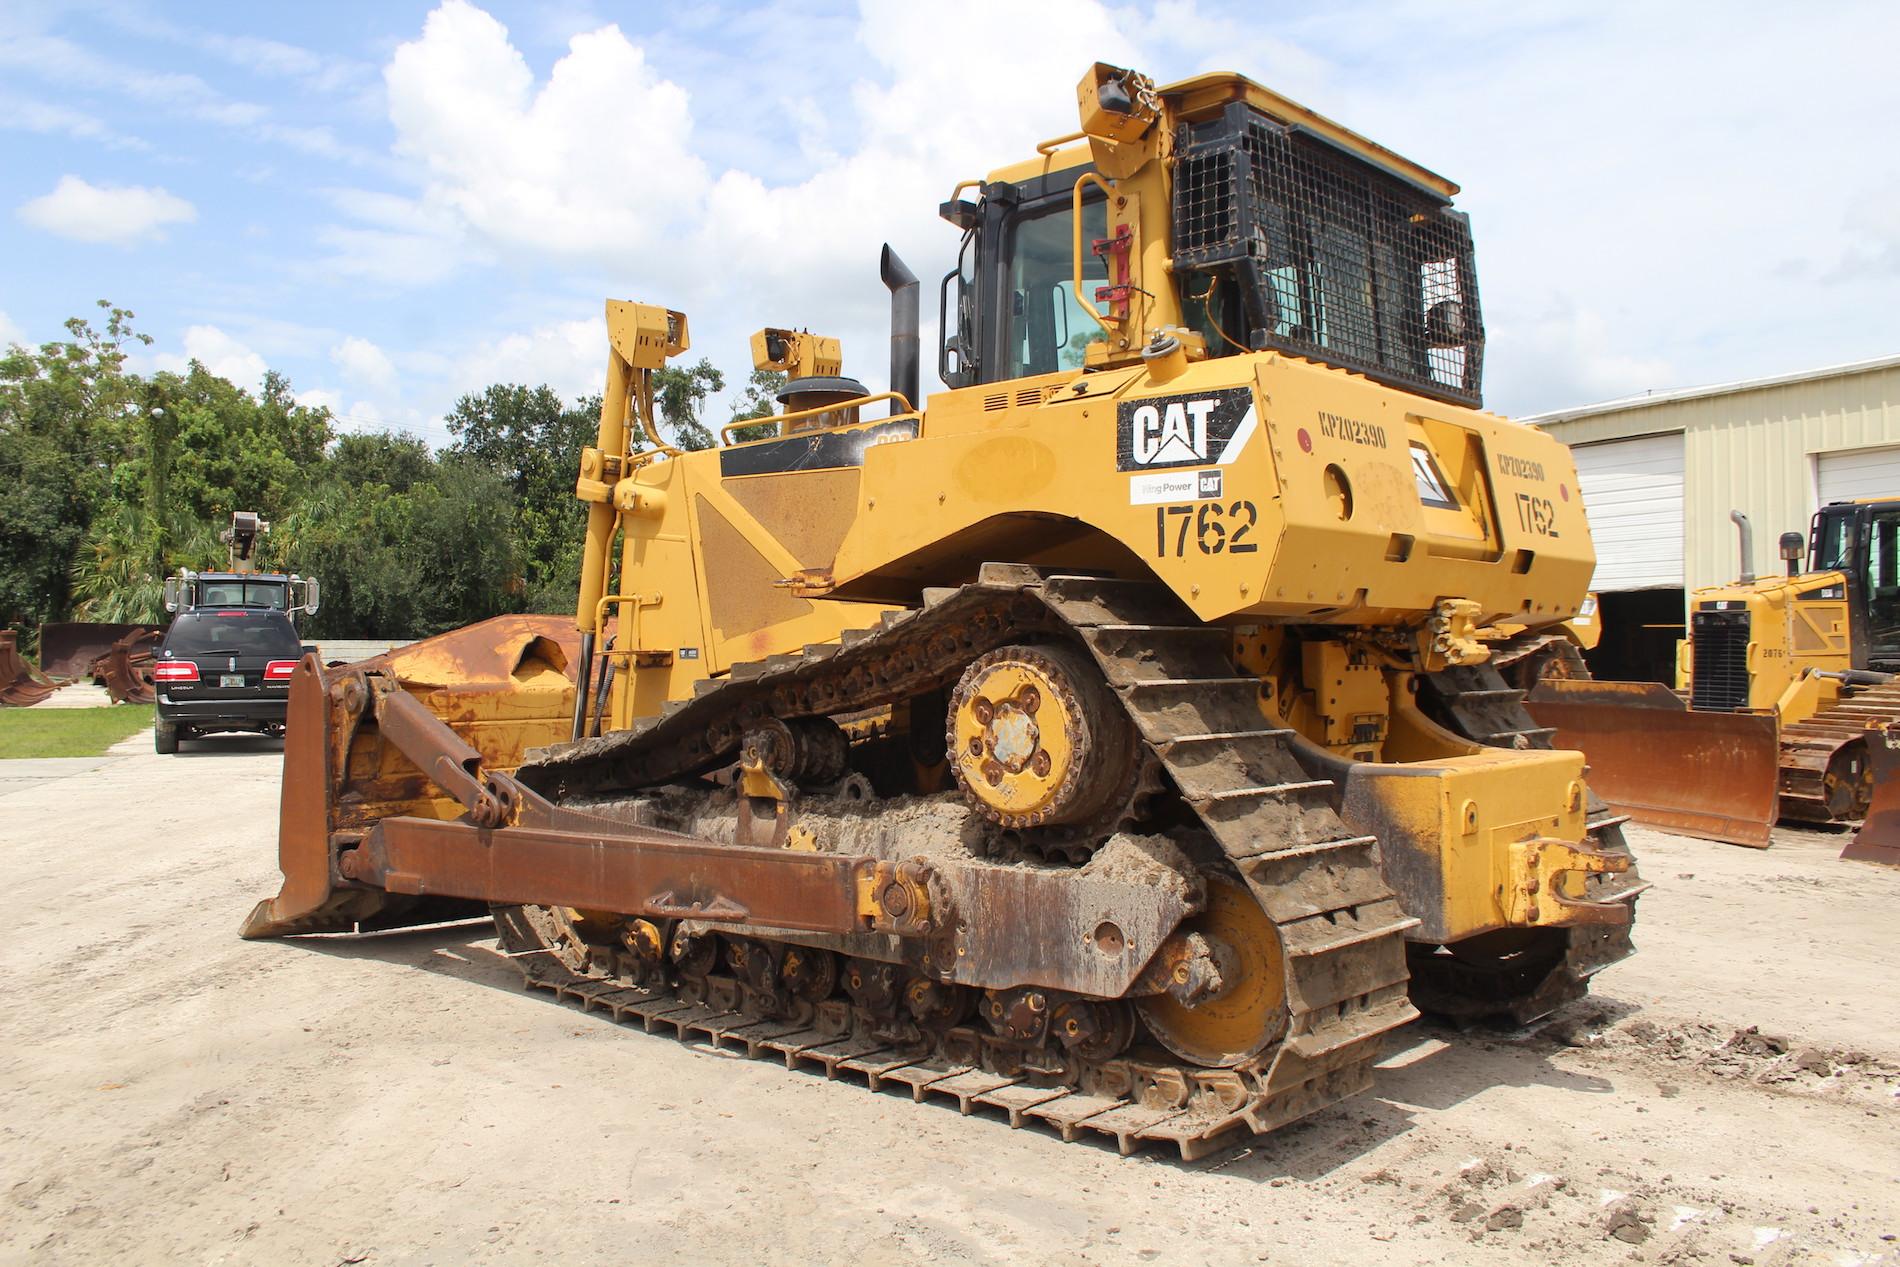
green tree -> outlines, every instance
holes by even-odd
[[[350,486],[331,478],[273,529],[273,545],[281,550],[281,567],[319,577],[324,586],[324,603],[305,631],[315,637],[425,636],[523,608],[521,570],[513,532],[515,501],[501,476],[464,457],[447,457],[402,493],[383,485]]]
[[[725,377],[706,357],[691,366],[665,366],[654,372],[657,409],[666,429],[664,438],[684,450],[701,450],[713,447],[716,442],[712,432],[700,421],[700,413],[708,396],[724,389]]]
[[[333,432],[328,409],[297,404],[287,379],[269,372],[256,398],[194,361],[186,374],[160,373],[151,380],[145,398],[150,401],[137,442],[114,472],[119,500],[132,501],[156,484],[164,489],[165,504],[190,520],[224,524],[233,510],[253,510],[272,521],[288,510],[319,476]]]
[[[397,493],[407,492],[412,486],[431,477],[436,463],[425,441],[411,434],[372,432],[340,435],[329,453],[327,474],[329,478],[347,488],[369,489],[378,487]]]
[[[110,494],[113,468],[125,452],[131,411],[137,407],[138,384],[123,371],[127,345],[152,341],[131,328],[134,314],[102,300],[103,330],[78,316],[65,323],[70,339],[44,343],[35,350],[13,345],[0,358],[0,623],[28,626],[69,615],[73,597],[73,569],[92,523]]]
[[[532,611],[571,610],[577,588],[586,510],[574,494],[582,449],[596,439],[600,406],[598,395],[565,407],[552,388],[500,383],[459,399],[446,420],[454,441],[443,458],[469,461],[506,481],[512,490],[515,514],[512,532],[521,566],[524,600]]]
[[[750,374],[742,395],[734,402],[730,422],[739,422],[756,418],[770,418],[778,413],[777,394],[785,385],[786,375],[780,371],[754,369]],[[733,433],[734,441],[742,442],[765,438],[773,434],[776,428],[768,426],[741,428]]]

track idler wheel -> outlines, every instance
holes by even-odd
[[[1084,652],[1061,645],[1011,645],[989,652],[970,664],[950,696],[946,734],[954,776],[967,797],[984,816],[1007,829],[1084,824],[1110,810],[1137,783],[1137,743],[1125,711]]]
[[[1178,989],[1140,997],[1135,1005],[1155,1038],[1170,1051],[1188,1062],[1210,1067],[1233,1067],[1259,1054],[1283,1035],[1287,1022],[1285,954],[1276,926],[1245,887],[1226,877],[1209,876],[1205,911],[1182,925],[1181,932],[1201,935],[1219,966],[1217,982],[1205,996],[1185,1004]],[[1189,986],[1194,965],[1184,960],[1172,985]]]

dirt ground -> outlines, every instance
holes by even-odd
[[[269,742],[240,740],[160,759],[139,736],[115,760],[46,777],[14,769],[0,785],[6,1003],[0,1015],[0,1262],[367,1263],[1052,1263],[1829,1264],[1900,1264],[1900,870],[1837,862],[1841,836],[1784,830],[1767,853],[1636,831],[1633,841],[1656,888],[1642,900],[1638,956],[1600,976],[1595,996],[1534,1033],[1413,1028],[1398,1035],[1373,1093],[1199,1164],[1060,1141],[1049,1133],[632,1031],[524,991],[484,925],[353,939],[244,944],[235,933],[250,904],[274,891],[278,754]]]

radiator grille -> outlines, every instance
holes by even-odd
[[[1698,710],[1731,712],[1748,706],[1750,690],[1747,653],[1751,632],[1750,615],[1745,611],[1697,611],[1691,617],[1693,658],[1692,673],[1692,706]]]
[[[1239,102],[1215,121],[1183,126],[1178,143],[1174,201],[1174,259],[1177,268],[1219,274],[1238,286],[1255,346],[1276,348],[1355,370],[1389,384],[1464,404],[1479,404],[1483,337],[1468,220],[1437,197],[1300,129],[1281,125]]]

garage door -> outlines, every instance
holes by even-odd
[[[1598,559],[1593,589],[1613,591],[1684,586],[1684,522],[1683,518],[1684,444],[1681,432],[1580,446],[1572,450]]]
[[[1819,504],[1865,497],[1900,497],[1900,446],[1850,452],[1820,454],[1818,461]]]

